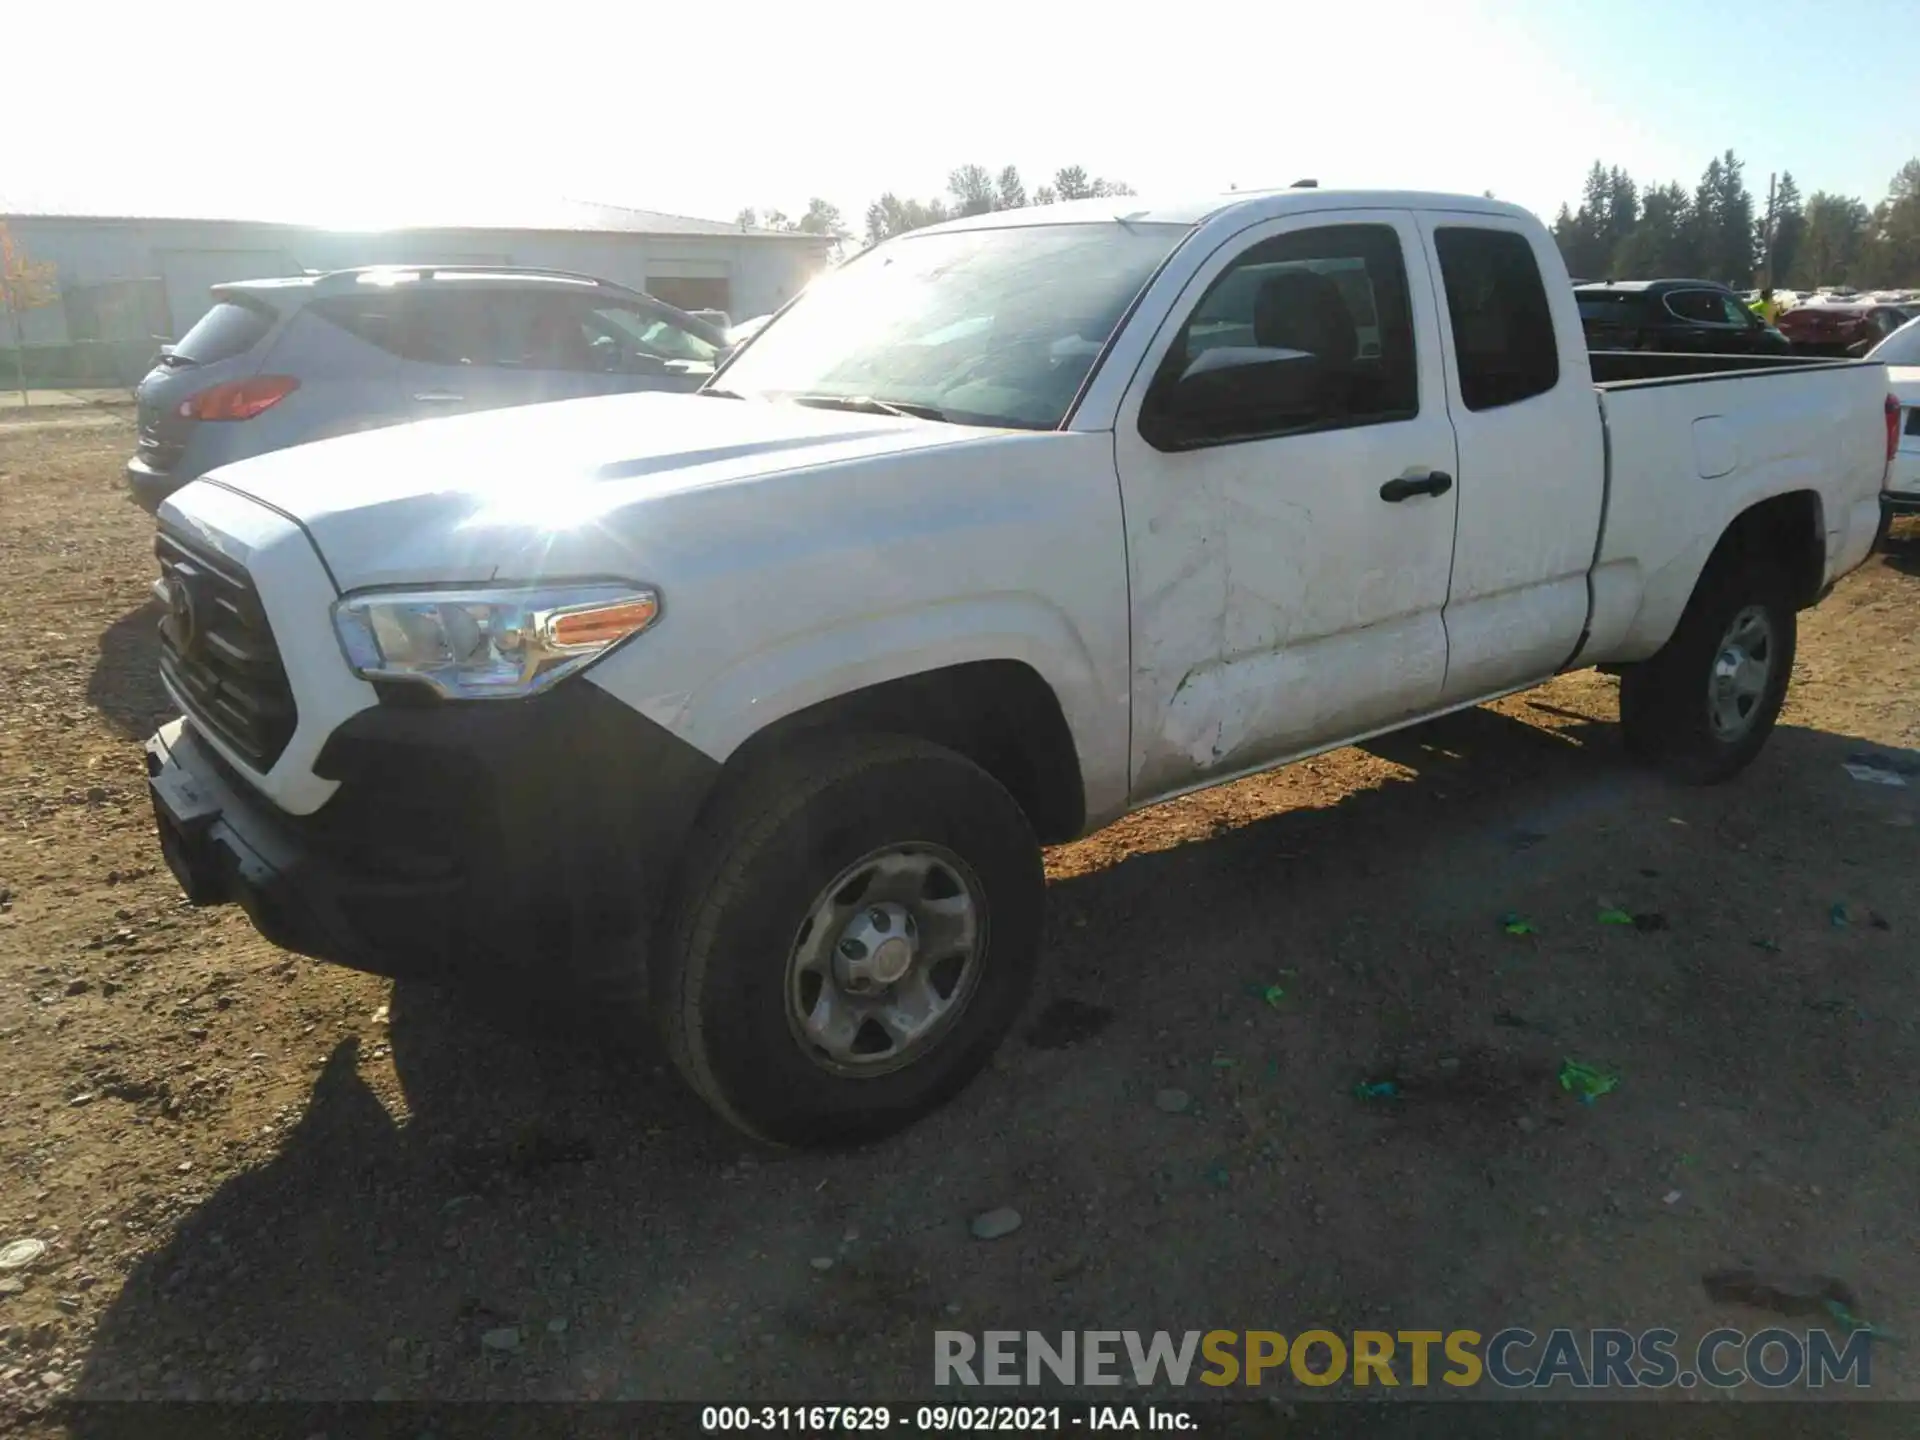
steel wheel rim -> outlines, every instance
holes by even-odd
[[[1708,716],[1716,737],[1724,741],[1739,741],[1753,728],[1771,681],[1778,645],[1772,621],[1765,607],[1750,604],[1735,615],[1720,640],[1711,669],[1708,688]]]
[[[971,867],[944,846],[914,843],[880,847],[848,866],[818,894],[796,932],[785,970],[785,1008],[793,1040],[814,1064],[840,1077],[866,1078],[893,1073],[925,1057],[947,1037],[976,992],[989,931],[985,891]]]

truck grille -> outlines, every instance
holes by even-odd
[[[295,703],[267,617],[249,578],[239,564],[162,530],[154,545],[162,576],[157,592],[167,609],[161,620],[161,670],[195,722],[226,743],[260,773],[270,769],[292,736],[297,718]]]

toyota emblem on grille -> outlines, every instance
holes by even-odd
[[[199,639],[199,620],[196,600],[190,583],[182,577],[174,576],[166,579],[163,584],[166,612],[161,621],[162,631],[182,656],[191,654]]]

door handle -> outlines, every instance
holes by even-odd
[[[428,391],[414,394],[413,398],[415,402],[430,403],[456,403],[465,401],[464,395],[445,391]]]
[[[1435,470],[1423,476],[1403,476],[1385,482],[1379,489],[1380,498],[1391,503],[1397,503],[1418,495],[1440,496],[1452,488],[1453,480],[1449,474]]]

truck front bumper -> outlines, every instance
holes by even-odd
[[[341,783],[333,798],[312,816],[289,816],[257,793],[197,735],[190,720],[174,721],[146,742],[149,785],[162,854],[189,899],[197,905],[240,904],[264,937],[287,950],[385,975],[457,980],[476,971],[518,970],[550,981],[615,946],[641,964],[646,940],[673,883],[687,834],[718,773],[719,765],[590,684],[574,683],[528,702],[376,707],[353,717],[330,738],[314,769]]]

